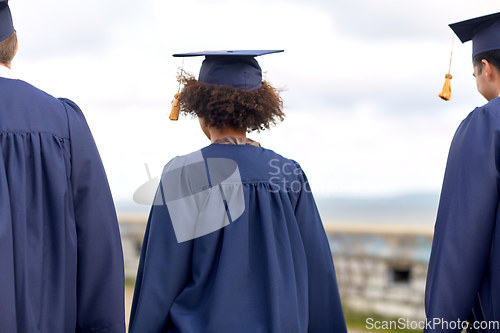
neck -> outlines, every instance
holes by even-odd
[[[0,66],[3,66],[8,68],[11,69],[11,63],[10,62],[8,63],[1,63],[0,61]]]
[[[495,91],[491,98],[488,100],[490,101],[495,98],[499,97],[500,95],[500,82],[499,82],[496,87]]]
[[[490,88],[490,90],[483,94],[484,97],[489,101],[490,101],[500,96],[500,82],[498,82],[498,83]]]
[[[246,131],[244,130],[236,129],[230,126],[226,126],[226,127],[221,129],[213,128],[209,128],[211,142],[213,142],[218,139],[222,138],[226,136],[233,136],[241,138],[245,138],[246,136]]]

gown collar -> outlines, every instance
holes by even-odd
[[[244,137],[246,138],[241,138],[233,136],[225,136],[225,137],[218,139],[213,142],[215,144],[220,144],[241,145],[250,145],[258,147],[261,147],[260,143],[251,139]]]

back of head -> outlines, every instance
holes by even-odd
[[[273,53],[282,52],[282,50],[245,50],[241,51],[206,51],[173,55],[180,57],[205,56],[200,72],[198,80],[182,71],[178,80],[185,85],[179,97],[181,111],[187,114],[191,114],[203,119],[205,125],[219,129],[223,129],[227,126],[235,129],[249,132],[267,129],[284,118],[283,103],[278,91],[262,78],[262,71],[255,57]]]
[[[14,27],[11,12],[8,4],[8,0],[0,0],[0,63],[5,64],[9,64],[12,60],[16,52],[17,44],[17,36]]]
[[[17,33],[14,31],[11,35],[2,41],[0,43],[0,63],[5,64],[9,64],[13,59],[16,53],[18,39],[17,41]]]
[[[273,87],[266,81],[261,81],[261,86],[257,89],[250,91],[239,88],[235,88],[225,85],[213,85],[200,82],[190,75],[182,74],[182,80],[184,86],[179,99],[181,108],[181,112],[203,118],[206,125],[220,129],[230,126],[236,129],[243,130],[248,132],[268,129],[284,118],[283,107],[283,103],[278,90]]]
[[[489,101],[498,98],[500,91],[500,12],[470,19],[449,25],[458,37],[462,43],[472,40],[472,54],[474,70],[474,75],[476,82],[478,92]]]

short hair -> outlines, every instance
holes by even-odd
[[[0,42],[0,63],[7,64],[11,62],[15,56],[17,43],[17,33],[15,30],[9,37],[4,40]]]
[[[279,94],[281,90],[276,89],[266,81],[262,81],[262,86],[256,90],[248,91],[243,89],[220,85],[213,85],[199,82],[190,74],[183,72],[178,75],[178,79],[184,84],[179,100],[181,112],[203,118],[206,125],[220,129],[230,126],[248,132],[265,130],[283,120],[285,115],[283,111],[283,102]]]
[[[473,58],[473,65],[478,67],[478,74],[481,74],[482,70],[482,61],[483,59],[493,65],[496,69],[500,71],[500,49],[496,49],[498,50],[493,50],[484,52],[477,55]]]

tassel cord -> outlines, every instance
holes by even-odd
[[[180,91],[182,83],[182,76],[183,72],[184,58],[183,59],[181,70],[181,76],[179,80],[179,84],[178,91],[174,96],[174,100],[172,106],[171,112],[169,116],[169,119],[174,121],[178,120],[180,111],[180,105],[179,98],[181,94]]]
[[[449,70],[447,74],[445,76],[445,80],[442,91],[437,95],[443,100],[447,101],[451,99],[451,81],[452,77],[451,72],[452,56],[453,52],[454,36],[452,38],[452,47],[450,55]]]

